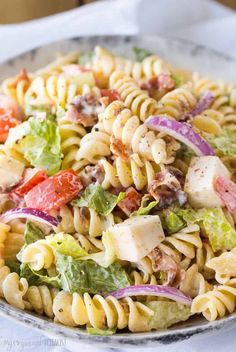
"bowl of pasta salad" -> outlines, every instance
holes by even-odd
[[[152,37],[107,36],[101,37],[75,38],[34,49],[1,65],[0,108],[0,313],[41,330],[45,333],[83,342],[114,346],[152,346],[163,343],[169,343],[236,325],[236,84],[236,64],[233,59],[210,50],[181,40]]]

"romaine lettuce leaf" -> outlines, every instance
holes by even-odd
[[[53,247],[60,253],[65,255],[69,255],[74,258],[78,258],[84,256],[86,256],[88,253],[82,248],[81,247],[74,237],[68,234],[62,233],[58,233],[53,235],[48,236],[45,238],[48,244]]]
[[[61,288],[61,285],[59,276],[53,277],[49,277],[46,272],[45,270],[35,271],[31,268],[29,264],[25,263],[21,264],[20,271],[20,276],[26,279],[27,279],[29,286],[33,285],[37,286],[46,284],[59,289]]]
[[[186,223],[184,220],[173,211],[169,210],[167,210],[163,212],[163,217],[162,215],[163,221],[163,225],[166,230],[169,233],[167,234],[172,234],[177,232],[183,228],[184,226],[185,228]]]
[[[125,271],[119,263],[115,263],[111,265],[107,268],[102,267],[95,262],[91,260],[85,260],[87,261],[73,259],[71,256],[66,256],[56,252],[56,269],[60,276],[62,288],[66,291],[71,293],[76,292],[83,294],[83,293],[87,292],[91,294],[101,294],[110,292],[130,285]]]
[[[88,334],[92,335],[103,336],[110,336],[116,333],[116,328],[103,330],[101,329],[91,327],[87,326],[87,330]]]
[[[229,250],[233,249],[236,245],[236,231],[231,225],[226,218],[222,209],[220,208],[207,209],[202,209],[196,210],[188,209],[182,209],[178,210],[177,214],[183,218],[188,224],[195,223],[202,223],[209,238],[209,240],[214,251],[221,250]]]
[[[145,195],[142,197],[141,204],[138,210],[133,212],[130,216],[137,216],[148,215],[153,208],[158,204],[158,201],[153,201],[149,202],[150,198],[149,195]]]
[[[173,72],[171,75],[171,76],[175,83],[175,86],[176,88],[179,87],[184,84],[184,78],[182,76],[174,74]]]
[[[219,136],[211,135],[213,134],[204,133],[204,136],[207,141],[211,144],[213,148],[217,149],[225,155],[234,156],[236,155],[236,132],[226,128],[224,128]]]
[[[134,55],[136,61],[141,62],[147,57],[153,54],[145,49],[137,47],[133,47],[133,51]]]
[[[27,221],[25,230],[24,235],[25,242],[27,245],[35,242],[38,240],[44,239],[45,237],[45,235],[43,231],[37,226],[32,222],[31,221]]]
[[[97,184],[92,184],[88,185],[82,194],[79,198],[72,201],[71,203],[73,206],[84,207],[92,208],[93,209],[98,213],[104,216],[106,216],[111,213],[114,208],[120,200],[121,201],[125,196],[125,192],[119,192],[121,193],[117,196],[107,191],[105,191],[99,183],[95,183]]]
[[[12,260],[9,259],[5,260],[5,265],[8,266],[11,272],[15,272],[19,274],[20,274],[20,269],[21,263],[17,260]]]
[[[25,159],[29,161],[33,166],[42,168],[47,171],[48,175],[52,175],[59,171],[61,163],[62,153],[61,155],[60,136],[58,126],[54,122],[49,119],[44,119],[32,117],[31,118],[12,129],[10,131],[6,144],[10,149],[14,149],[24,155]]]
[[[162,301],[151,301],[146,303],[145,303],[149,308],[153,310],[154,314],[150,319],[149,324],[150,328],[154,330],[163,329],[165,329],[177,323],[182,321],[186,321],[191,315],[190,307],[187,306],[176,302]]]

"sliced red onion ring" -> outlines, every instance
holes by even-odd
[[[214,151],[210,145],[197,133],[193,129],[193,128],[185,123],[170,119],[164,116],[150,116],[144,123],[151,129],[159,131],[164,132],[178,140],[186,145],[190,148],[195,152],[197,156],[211,155],[215,155]]]
[[[191,305],[192,299],[176,288],[174,287],[165,286],[161,285],[152,285],[147,284],[143,285],[135,285],[120,289],[108,294],[118,299],[124,298],[128,296],[144,295],[145,296],[155,296],[168,298],[185,305]]]
[[[184,115],[181,119],[181,121],[187,121],[193,117],[198,115],[200,114],[209,107],[210,103],[212,102],[214,98],[213,94],[209,91],[206,91],[202,97],[199,100],[196,105],[191,111]]]
[[[20,218],[26,218],[30,220],[41,222],[54,227],[57,227],[59,222],[56,218],[42,211],[36,209],[30,208],[14,208],[0,215],[0,221],[6,223],[12,220]]]

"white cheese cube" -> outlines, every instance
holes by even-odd
[[[230,180],[230,173],[220,159],[216,156],[203,156],[201,157],[194,157],[191,162],[186,177],[185,185],[184,189],[188,196],[188,200],[191,206],[195,208],[199,208],[208,207],[210,208],[215,207],[222,206],[222,202],[215,191],[214,186],[214,179],[217,177],[223,177]]]
[[[2,155],[0,155],[0,191],[5,191],[9,189],[13,186],[15,185],[21,180],[23,172],[25,167],[24,164],[8,156]]]
[[[157,246],[163,241],[165,237],[160,220],[159,215],[147,215],[145,216],[137,216],[126,220],[122,223],[117,224],[110,228],[109,231],[110,232],[114,242],[116,255],[119,259],[133,262],[137,262],[148,254]]]

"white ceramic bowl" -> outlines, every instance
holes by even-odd
[[[228,82],[236,82],[236,61],[228,56],[217,53],[202,46],[197,45],[178,39],[171,39],[153,36],[138,37],[126,36],[101,36],[97,37],[83,37],[70,39],[63,41],[50,44],[27,52],[4,63],[0,64],[0,82],[5,78],[15,75],[23,66],[30,72],[47,64],[54,59],[58,53],[66,53],[77,50],[85,51],[92,50],[95,45],[99,45],[104,46],[116,53],[127,56],[131,55],[132,49],[135,46],[146,49],[161,56],[177,67],[192,70],[216,79],[223,79]],[[4,316],[9,317],[19,322],[42,331],[46,335],[55,336],[66,339],[72,343],[80,342],[93,345],[97,347],[114,347],[118,348],[127,347],[154,347],[163,344],[168,344],[187,339],[195,335],[212,334],[220,330],[236,327],[236,314],[233,314],[223,319],[212,322],[208,322],[204,319],[200,317],[195,317],[186,322],[174,326],[168,330],[144,333],[121,333],[111,336],[92,336],[87,334],[85,330],[77,328],[70,328],[56,324],[44,317],[28,312],[19,310],[9,305],[4,301],[0,299],[0,314]]]

